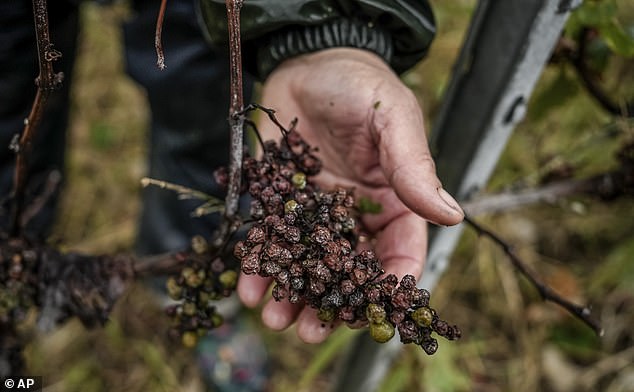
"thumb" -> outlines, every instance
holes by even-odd
[[[436,175],[435,165],[429,150],[420,109],[416,108],[407,113],[390,111],[389,118],[381,122],[386,125],[375,133],[376,140],[379,150],[379,160],[388,181],[403,203],[417,214],[433,223],[441,225],[454,225],[461,222],[464,217],[464,213],[456,200],[443,189],[440,181]],[[381,123],[376,121],[379,117],[387,113],[376,113],[374,124]]]

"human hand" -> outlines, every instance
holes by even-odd
[[[365,227],[376,236],[375,250],[387,273],[392,273],[400,277],[408,273],[419,278],[422,272],[427,248],[426,220],[443,225],[458,224],[463,218],[463,212],[453,198],[445,191],[435,173],[435,167],[427,146],[422,112],[416,98],[382,59],[369,51],[347,48],[335,48],[301,56],[285,61],[268,78],[263,88],[262,105],[276,110],[276,115],[282,124],[288,124],[296,116],[299,121],[297,129],[308,143],[319,148],[319,156],[324,166],[316,181],[324,189],[332,189],[337,185],[355,189],[355,195],[367,197],[383,205],[381,213],[362,217]],[[283,330],[297,320],[297,334],[303,340],[310,343],[322,342],[332,330],[316,318],[316,310],[270,299],[262,310],[262,322],[271,329]],[[253,307],[260,304],[272,280],[243,274],[238,285],[238,294],[245,305]],[[280,138],[279,129],[265,121],[259,129],[264,140]]]

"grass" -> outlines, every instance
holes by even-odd
[[[433,296],[433,306],[443,312],[443,317],[461,326],[465,336],[457,343],[442,342],[438,354],[429,358],[410,346],[403,348],[380,391],[577,391],[634,391],[634,267],[634,203],[631,199],[605,202],[583,198],[573,198],[480,219],[514,245],[518,253],[554,287],[579,302],[590,302],[603,321],[606,333],[602,340],[557,307],[542,302],[533,289],[511,269],[504,254],[488,241],[467,230],[447,272]],[[143,92],[125,76],[122,55],[120,25],[126,16],[125,6],[99,7],[93,4],[82,5],[83,31],[73,90],[72,122],[68,161],[67,184],[55,233],[66,248],[95,253],[131,250],[139,207],[139,180],[145,171],[146,135],[148,111]],[[26,351],[31,373],[44,375],[45,382],[55,391],[202,391],[203,387],[190,353],[164,340],[165,322],[158,303],[143,287],[134,287],[118,305],[111,322],[101,329],[87,331],[75,320],[48,336],[37,337]],[[606,114],[588,97],[570,69],[551,65],[540,80],[527,117],[514,134],[489,185],[489,191],[536,185],[545,173],[564,164],[575,166],[577,176],[599,172],[613,164],[612,152],[624,138],[634,136],[632,122],[616,121]],[[292,330],[276,333],[262,331],[272,361],[271,391],[320,391],[332,385],[332,375],[350,333],[344,330],[323,346],[301,345]],[[474,2],[462,0],[434,1],[440,31],[427,60],[404,77],[423,103],[431,123],[449,78],[448,70],[459,49]],[[625,14],[634,15],[626,1],[618,1]],[[257,314],[247,314],[257,322]]]

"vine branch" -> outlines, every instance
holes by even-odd
[[[163,45],[162,40],[162,31],[167,2],[167,0],[161,0],[159,12],[157,19],[155,33],[155,48],[157,56],[157,66],[160,70],[164,70],[166,68],[165,61]]]
[[[236,223],[236,216],[238,211],[242,172],[243,146],[243,134],[245,119],[245,115],[243,111],[244,102],[243,97],[243,86],[240,31],[240,11],[242,4],[242,0],[226,0],[228,23],[230,62],[230,106],[229,110],[230,142],[229,183],[225,203],[225,218],[220,228],[219,233],[214,244],[218,246],[225,242]]]
[[[502,248],[515,268],[538,290],[543,300],[550,301],[560,306],[592,328],[599,337],[605,333],[598,321],[592,317],[591,310],[588,306],[581,306],[573,303],[562,297],[546,284],[539,279],[534,272],[529,269],[526,264],[514,251],[510,245],[495,233],[485,228],[476,222],[469,216],[465,216],[465,222],[475,229],[478,234],[486,236]]]
[[[10,226],[10,234],[14,236],[18,235],[21,229],[20,218],[23,208],[25,187],[28,179],[28,160],[33,139],[42,116],[46,103],[51,92],[59,88],[63,80],[63,73],[54,73],[52,63],[62,56],[60,52],[55,50],[51,42],[49,30],[49,21],[47,7],[47,0],[33,0],[33,5],[39,69],[39,73],[35,81],[37,90],[31,110],[27,118],[21,135],[16,143],[11,143],[16,155],[16,163],[12,193],[12,204]]]
[[[173,252],[162,254],[141,257],[137,259],[133,259],[132,266],[135,277],[139,278],[157,276],[173,273],[180,265],[181,267],[188,257],[188,251],[181,251],[179,252]]]
[[[564,197],[575,195],[585,195],[597,197],[605,200],[609,200],[626,195],[634,195],[634,170],[632,165],[624,163],[616,170],[580,179],[566,179],[550,183],[538,188],[533,188],[510,192],[488,195],[460,204],[466,213],[472,216],[487,213],[493,213],[507,211],[521,207],[542,202],[552,203]]]

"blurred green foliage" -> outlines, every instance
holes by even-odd
[[[597,29],[607,46],[615,53],[621,56],[629,58],[634,57],[634,38],[633,31],[634,25],[631,20],[628,25],[624,25],[619,18],[619,5],[617,0],[586,0],[572,15],[565,31],[572,36],[577,36],[581,29],[589,27]]]

